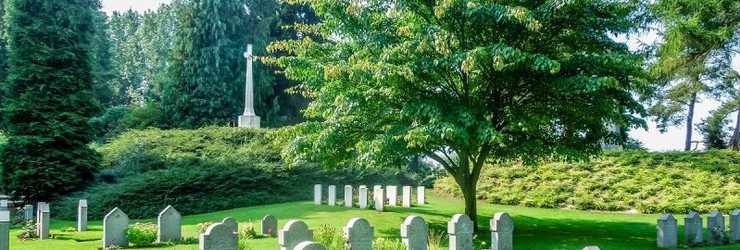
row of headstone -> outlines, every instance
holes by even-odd
[[[390,185],[383,189],[381,185],[376,185],[373,191],[374,195],[373,199],[377,210],[379,203],[385,203],[385,198],[387,198],[389,206],[397,206],[397,186]],[[360,185],[358,189],[359,196],[359,200],[358,204],[361,209],[367,208],[368,204],[368,190],[366,185]],[[402,186],[402,207],[411,207],[412,203],[412,186]],[[352,207],[354,204],[353,196],[354,192],[354,187],[350,185],[345,185],[344,190],[344,207]],[[334,185],[329,185],[327,193],[328,206],[335,206],[337,201],[336,186]],[[314,189],[314,203],[321,206],[323,190],[321,184],[315,184]],[[417,189],[417,204],[425,204],[425,187],[420,185]],[[380,205],[379,211],[383,211],[382,209],[383,205]]]
[[[678,246],[678,228],[677,221],[672,214],[668,213],[662,216],[658,221],[657,226],[657,246],[660,248],[674,248]],[[684,227],[687,247],[701,245],[704,241],[704,232],[703,221],[701,217],[698,213],[692,211],[684,220]],[[726,239],[725,228],[725,216],[719,211],[715,211],[707,215],[708,245],[720,245],[724,243]],[[740,242],[740,209],[736,209],[729,215],[730,223],[729,242]]]
[[[128,240],[126,237],[126,232],[129,222],[129,218],[123,211],[118,208],[115,208],[103,218],[103,249],[113,246],[124,247],[128,247]],[[157,242],[171,242],[181,240],[181,222],[182,216],[174,207],[169,206],[159,213],[157,223],[158,227]]]
[[[313,231],[303,222],[299,220],[290,220],[278,234],[278,243],[281,250],[326,249],[313,241]],[[346,242],[346,249],[353,250],[373,250],[372,245],[374,238],[374,229],[367,220],[360,218],[352,218],[343,229],[344,238]],[[400,226],[402,242],[407,249],[420,250],[427,250],[429,235],[429,225],[420,216],[408,216]],[[456,214],[448,224],[449,250],[468,250],[473,249],[473,242],[474,228],[473,223],[466,214]],[[492,245],[492,250],[513,250],[513,237],[514,223],[512,218],[506,213],[497,213],[491,221]]]
[[[215,223],[208,227],[204,233],[199,236],[199,250],[236,250],[238,247],[238,223],[231,218],[226,217],[221,223]],[[261,221],[261,235],[269,235],[273,237],[278,236],[277,223],[278,225],[277,219],[271,215],[265,215]]]

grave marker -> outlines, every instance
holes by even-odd
[[[418,186],[417,189],[417,203],[420,204],[425,204],[425,187],[423,186]]]
[[[321,205],[322,199],[322,185],[320,184],[315,184],[314,189],[314,203],[317,205]]]
[[[386,194],[388,201],[388,205],[391,206],[397,206],[397,186],[394,186],[390,185],[386,187]]]
[[[374,194],[374,202],[375,210],[378,211],[383,212],[384,210],[384,199],[383,194],[384,196],[384,190],[381,188],[375,191]]]
[[[345,185],[344,190],[344,206],[350,208],[353,206],[353,187],[350,185]]]
[[[199,242],[199,250],[238,250],[238,233],[233,230],[233,226],[222,223],[215,223],[208,227],[205,233],[200,235]]]
[[[128,247],[128,242],[126,236],[126,230],[128,226],[129,220],[128,216],[122,211],[116,207],[105,216],[103,222],[103,249],[108,248],[112,246],[124,247]]]
[[[686,244],[689,246],[695,246],[703,242],[703,222],[701,217],[697,212],[692,211],[684,220],[685,230]]]
[[[49,239],[51,238],[49,225],[50,227],[50,206],[48,203],[44,203],[39,211],[40,215],[38,221],[39,219],[38,225],[39,239],[43,240],[44,239]]]
[[[278,243],[280,246],[280,250],[294,250],[299,243],[306,241],[313,241],[313,230],[310,230],[307,225],[303,222],[299,220],[292,220],[284,225],[283,229],[278,232]]]
[[[175,208],[171,206],[167,206],[164,210],[159,213],[158,218],[158,237],[157,242],[167,242],[180,241],[182,237],[181,234],[181,224],[182,216]]]
[[[428,242],[429,227],[422,217],[416,216],[408,216],[401,225],[401,237],[403,243],[407,249],[420,250],[427,250]]]
[[[411,207],[411,186],[403,186],[402,189],[402,206],[405,207]]]
[[[335,206],[336,204],[336,187],[335,185],[332,185],[328,186],[328,205],[331,206]]]
[[[29,205],[31,204],[24,206],[25,215],[25,219],[26,221],[30,221],[35,219],[34,216],[34,209],[33,205]]]
[[[452,219],[448,223],[449,245],[449,250],[468,250],[473,249],[473,234],[474,232],[473,223],[466,214],[455,214]]]
[[[709,214],[707,218],[708,240],[709,245],[719,245],[723,244],[725,236],[725,222],[723,214],[720,211],[716,210]]]
[[[730,241],[733,242],[740,242],[740,209],[736,209],[729,216],[730,220],[729,225],[730,223]]]
[[[262,218],[261,223],[261,234],[264,235],[269,235],[272,237],[277,237],[277,233],[278,229],[277,227],[278,223],[276,218],[272,215],[267,215]]]
[[[372,246],[374,238],[374,227],[371,226],[368,221],[362,218],[353,218],[348,222],[347,226],[343,228],[344,236],[346,240],[346,250],[373,250]]]
[[[359,208],[363,209],[367,208],[368,198],[368,191],[366,186],[360,186],[359,191]]]
[[[77,230],[78,232],[82,232],[87,231],[87,223],[88,217],[87,212],[88,214],[88,209],[87,200],[83,199],[79,200],[78,207],[78,221]]]
[[[513,250],[513,242],[514,220],[505,212],[495,213],[494,218],[490,220],[491,240],[491,250]]]
[[[311,241],[305,241],[303,242],[302,242],[295,247],[295,250],[326,250],[326,248],[322,245],[318,243]]]
[[[657,225],[657,247],[662,248],[673,248],[677,247],[678,241],[678,231],[677,220],[670,213],[666,213],[658,220]]]
[[[0,211],[0,250],[9,250],[10,232],[10,212],[6,210],[4,211]]]

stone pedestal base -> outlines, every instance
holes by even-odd
[[[241,128],[260,128],[260,117],[258,116],[239,116],[238,119],[238,126]]]

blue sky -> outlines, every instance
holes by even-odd
[[[631,136],[643,142],[647,148],[658,151],[677,150],[683,149],[685,134],[685,127],[672,127],[665,133],[660,133],[653,122],[649,122],[649,131],[637,130],[631,132]],[[124,11],[130,8],[139,11],[144,11],[148,9],[155,10],[161,3],[168,3],[172,0],[103,0],[103,8],[106,12],[119,11]],[[694,124],[698,123],[704,118],[708,117],[710,110],[716,108],[719,104],[716,100],[704,99],[697,106],[695,113]],[[636,47],[636,41],[639,40],[643,42],[651,42],[656,39],[654,34],[646,34],[629,40],[631,47]],[[735,58],[734,65],[736,70],[740,70],[740,58]],[[701,136],[698,131],[694,131],[693,140],[701,140]],[[733,119],[736,116],[732,115]]]

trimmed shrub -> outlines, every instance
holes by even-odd
[[[150,246],[154,245],[157,238],[157,225],[150,223],[136,223],[127,227],[126,233],[126,237],[130,243],[138,247]]]
[[[571,208],[585,210],[625,211],[634,209],[644,213],[687,213],[692,210],[707,212],[718,209],[728,212],[740,206],[740,153],[731,151],[680,152],[655,153],[639,151],[610,151],[590,162],[567,163],[559,162],[546,163],[536,166],[527,166],[519,163],[491,165],[484,168],[479,182],[478,197],[491,203],[534,207],[557,208]],[[436,181],[434,189],[459,196],[460,192],[453,179],[449,177]]]

